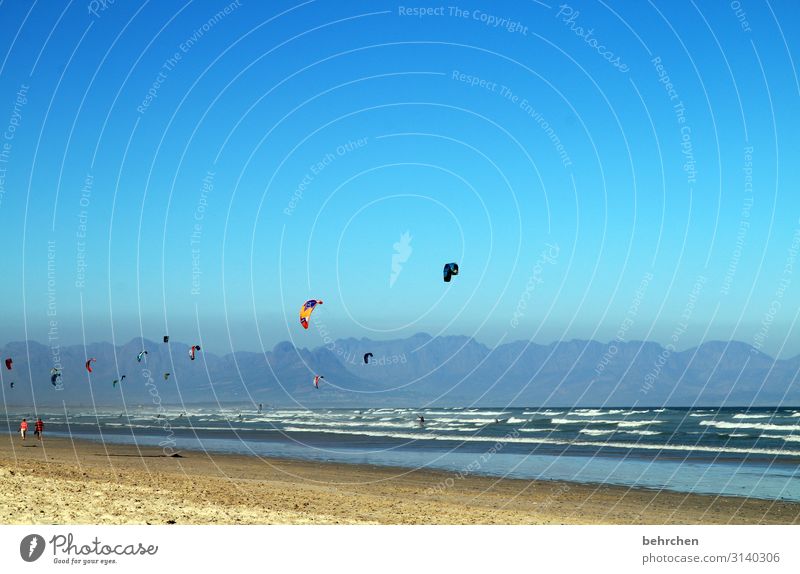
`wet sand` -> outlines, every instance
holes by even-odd
[[[800,524],[800,504],[593,485],[479,477],[459,478],[451,473],[367,466],[309,462],[184,451],[181,458],[163,456],[161,449],[48,438],[42,444],[30,437],[23,444],[18,436],[0,435],[0,524],[540,524]]]

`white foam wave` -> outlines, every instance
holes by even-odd
[[[636,421],[601,419],[596,419],[589,421],[569,419],[559,418],[554,418],[549,421],[553,424],[578,424],[582,425],[593,424],[605,424],[616,425],[621,428],[633,428],[655,424],[659,424],[663,422],[658,420]]]
[[[433,419],[429,419],[432,421],[448,423],[463,423],[484,424],[496,422],[494,418],[488,419],[490,418],[437,418]]]
[[[726,429],[748,429],[767,430],[790,431],[800,431],[800,425],[785,425],[766,423],[738,423],[722,421],[707,421],[700,421],[700,425]]]
[[[331,427],[335,428],[344,427],[361,428],[365,427],[372,428],[407,428],[411,426],[417,426],[417,422],[406,421],[403,423],[396,424],[377,422],[360,422],[338,421],[331,422],[322,421],[303,420],[305,421],[293,421],[293,424],[298,424],[314,428],[317,427]]]
[[[461,414],[476,416],[495,417],[504,415],[509,417],[512,413],[501,411],[471,411],[460,409],[453,409],[451,410],[423,410],[417,411],[426,416],[457,416]]]
[[[800,435],[779,435],[767,434],[763,434],[757,438],[783,440],[789,442],[800,442]]]
[[[553,418],[549,421],[553,424],[578,424],[582,425],[593,424],[616,424],[620,422],[616,420],[596,419],[591,421],[585,420],[580,420],[560,418]]]
[[[351,431],[330,429],[322,431],[310,431],[334,434],[344,434],[413,440],[432,440],[462,442],[475,442],[535,444],[546,444],[564,446],[589,446],[661,451],[704,452],[720,453],[757,454],[800,457],[800,450],[729,447],[721,447],[675,444],[662,444],[615,442],[602,442],[586,440],[567,440],[547,438],[493,437],[475,435],[471,436],[439,435],[428,433],[380,433],[368,431]],[[288,432],[308,432],[307,429],[287,427]]]
[[[762,414],[746,414],[741,413],[733,415],[733,419],[759,419],[772,418],[772,415]]]
[[[633,428],[652,425],[655,424],[659,424],[664,421],[652,420],[647,421],[622,421],[617,424],[621,428]]]
[[[619,409],[606,410],[598,409],[580,409],[571,412],[570,414],[577,416],[590,417],[604,415],[612,415],[622,413],[626,411]]]

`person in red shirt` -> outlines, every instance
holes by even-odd
[[[27,431],[28,429],[28,424],[24,417],[20,425],[20,432],[23,442],[26,438]]]
[[[41,418],[38,418],[36,422],[35,423],[35,434],[37,437],[40,442],[42,439],[43,428],[44,426],[43,422]]]

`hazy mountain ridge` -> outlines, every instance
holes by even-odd
[[[60,347],[64,389],[58,392],[50,383],[49,373],[53,363],[51,348],[36,342],[12,342],[0,348],[3,357],[14,357],[14,369],[3,369],[4,401],[11,405],[56,404],[140,405],[211,402],[231,402],[291,406],[364,406],[393,404],[418,405],[433,401],[442,405],[504,405],[597,406],[661,405],[676,406],[705,405],[800,405],[800,356],[778,361],[741,342],[708,342],[682,352],[671,352],[657,343],[636,341],[605,343],[574,340],[541,345],[519,340],[490,348],[469,337],[419,334],[407,338],[383,341],[350,338],[338,340],[326,346],[309,349],[282,342],[266,353],[236,352],[221,356],[203,351],[191,362],[186,344],[133,340],[116,347],[106,342]],[[319,391],[311,386],[314,373],[326,376]],[[91,375],[84,369],[87,358],[96,358]],[[111,381],[124,375],[126,381],[114,388]],[[140,350],[149,351],[141,363],[135,360]],[[363,364],[363,354],[371,351],[370,364]]]

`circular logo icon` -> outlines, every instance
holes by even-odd
[[[23,560],[27,562],[33,562],[40,558],[45,549],[45,539],[41,536],[37,534],[30,534],[23,538],[20,544],[20,554]]]

